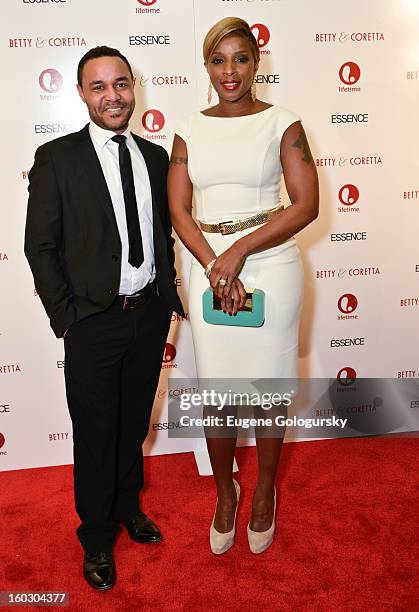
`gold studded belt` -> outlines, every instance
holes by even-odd
[[[202,231],[212,233],[220,233],[224,235],[232,234],[239,231],[259,225],[268,221],[278,214],[284,207],[280,205],[280,207],[261,212],[248,218],[231,221],[226,221],[219,223],[209,224],[199,221],[199,224]]]

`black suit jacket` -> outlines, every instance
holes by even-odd
[[[121,243],[109,191],[87,126],[81,130],[49,142],[37,148],[34,164],[29,174],[29,196],[25,236],[25,253],[33,274],[36,288],[48,315],[55,335],[59,337],[75,322],[105,309],[112,303],[119,291],[121,268]],[[183,314],[182,306],[174,285],[175,274],[172,230],[168,211],[166,187],[168,155],[162,147],[133,135],[145,161],[150,179],[152,199],[154,248],[157,288],[160,295],[171,309]]]

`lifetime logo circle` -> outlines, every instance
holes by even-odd
[[[346,62],[340,67],[339,72],[339,77],[342,82],[347,85],[353,85],[359,81],[361,74],[360,68],[357,63],[351,62]]]
[[[166,343],[163,358],[163,363],[169,363],[173,361],[175,359],[176,355],[176,349],[174,345],[170,343]]]
[[[338,301],[337,305],[340,312],[347,314],[354,312],[357,309],[358,301],[355,295],[348,293],[341,295]]]
[[[5,442],[5,437],[0,431],[0,448],[2,448],[4,446]]]
[[[165,124],[165,119],[163,114],[159,110],[155,109],[150,109],[143,114],[142,120],[142,124],[145,130],[149,132],[155,133],[161,131]]]
[[[339,199],[342,204],[346,206],[351,206],[357,203],[359,196],[359,190],[355,185],[351,184],[347,184],[342,186],[338,194]]]
[[[355,369],[351,367],[344,367],[338,372],[337,377],[338,382],[343,386],[348,386],[352,385],[355,381],[357,376]]]
[[[58,92],[61,88],[63,83],[63,78],[59,71],[55,69],[51,68],[47,68],[40,73],[39,78],[39,82],[40,86],[45,92],[50,93],[54,93]]]
[[[251,30],[257,42],[259,48],[265,47],[268,43],[270,39],[270,32],[267,26],[261,23],[257,23],[251,26]]]
[[[139,3],[145,6],[150,6],[156,3],[158,1],[156,0],[137,0]]]

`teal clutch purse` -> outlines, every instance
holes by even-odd
[[[245,305],[239,310],[235,316],[231,316],[227,313],[223,312],[219,298],[215,294],[210,286],[203,294],[202,298],[203,310],[203,317],[204,321],[210,324],[235,326],[256,327],[262,327],[265,317],[265,293],[259,289],[246,289],[247,295]]]

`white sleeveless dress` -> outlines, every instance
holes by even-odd
[[[303,270],[297,243],[293,238],[278,246],[248,256],[239,277],[246,288],[257,288],[265,291],[265,323],[259,328],[221,326],[208,324],[202,318],[202,295],[209,284],[198,261],[192,258],[189,293],[189,317],[191,322],[198,378],[297,378],[299,320],[303,291]],[[208,224],[245,218],[279,206],[282,168],[280,161],[280,144],[283,133],[293,123],[299,120],[299,116],[275,105],[256,114],[232,118],[208,117],[197,111],[183,119],[176,128],[176,132],[186,143],[188,154],[188,172],[193,185],[197,219]],[[203,233],[217,256],[242,236],[255,230],[255,227],[225,236],[217,233]]]

